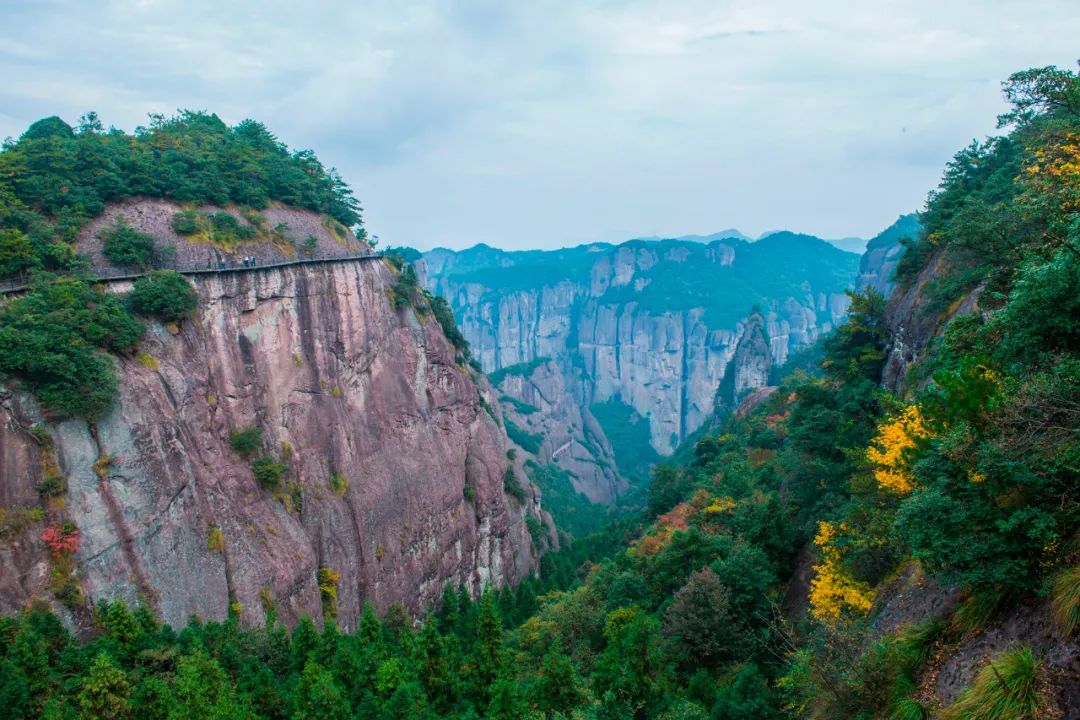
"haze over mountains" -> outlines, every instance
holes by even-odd
[[[771,371],[842,322],[849,301],[843,292],[860,284],[860,257],[819,238],[784,231],[769,233],[754,241],[731,229],[708,235],[668,239],[640,238],[617,245],[595,244],[550,251],[505,251],[483,245],[460,251],[438,249],[423,253],[417,265],[424,287],[447,298],[475,358],[503,395],[503,410],[513,426],[544,437],[534,452],[541,463],[555,463],[569,474],[575,487],[594,501],[611,503],[648,474],[648,463],[672,452],[719,410],[732,408],[750,391],[768,385]]]

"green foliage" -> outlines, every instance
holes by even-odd
[[[418,277],[414,268],[411,264],[406,264],[397,275],[394,284],[391,289],[393,299],[393,303],[396,308],[400,308],[414,303],[419,290],[418,283]]]
[[[138,341],[144,330],[143,325],[127,313],[120,298],[97,290],[74,278],[43,277],[37,280],[29,293],[0,307],[0,372],[14,373],[25,379],[48,411],[57,416],[99,417],[111,405],[116,391],[116,378],[110,361],[101,351],[116,351],[128,349]]]
[[[880,376],[885,357],[886,334],[884,324],[885,297],[869,287],[862,294],[847,291],[850,302],[847,321],[826,339],[824,348],[828,359],[823,362],[823,367],[829,375],[844,381],[856,381],[862,379],[876,380]]]
[[[625,476],[642,484],[649,477],[650,469],[661,458],[652,447],[649,420],[637,413],[634,409],[617,398],[613,398],[601,403],[595,403],[588,408],[590,412],[600,425],[611,446],[615,456],[618,460],[620,472]]]
[[[545,464],[541,465],[527,460],[525,467],[530,480],[540,491],[544,509],[551,514],[558,529],[576,538],[582,538],[599,529],[611,519],[606,507],[591,502],[586,496],[575,489],[569,473],[554,464]]]
[[[134,270],[141,270],[150,267],[156,259],[157,255],[155,244],[151,236],[131,228],[126,222],[121,219],[114,225],[103,231],[99,236],[102,241],[102,250],[104,255],[113,265]]]
[[[544,438],[543,434],[530,432],[518,426],[508,419],[505,419],[505,426],[508,438],[528,453],[535,455],[540,451]]]
[[[78,698],[81,713],[85,717],[106,720],[128,717],[130,712],[129,701],[131,690],[125,674],[106,653],[101,653],[95,659]]]
[[[1080,566],[1073,566],[1058,573],[1053,580],[1051,596],[1053,614],[1064,636],[1071,636],[1080,625]]]
[[[340,497],[344,495],[348,488],[348,480],[341,472],[335,471],[330,474],[328,480],[328,484],[333,492]]]
[[[510,396],[504,395],[500,397],[500,402],[506,403],[510,405],[517,414],[521,415],[531,415],[539,412],[539,408]]]
[[[202,228],[201,215],[197,210],[188,209],[175,213],[172,217],[170,223],[173,230],[180,235],[193,235],[199,232]]]
[[[741,629],[740,624],[731,611],[730,592],[711,569],[706,568],[691,575],[686,584],[674,594],[672,601],[665,611],[663,621],[663,634],[674,644],[676,655],[693,667],[712,667],[732,655]]]
[[[461,353],[464,359],[468,360],[470,356],[470,349],[467,341],[457,325],[451,308],[445,298],[425,292],[425,297],[432,312],[447,338]]]
[[[493,386],[498,387],[506,376],[515,376],[528,377],[538,368],[552,360],[548,357],[538,357],[531,361],[507,366],[488,374],[488,378]]]
[[[262,488],[267,489],[276,489],[284,478],[286,471],[286,467],[282,462],[278,461],[271,457],[261,457],[251,463],[251,469],[255,479]]]
[[[159,270],[151,272],[135,281],[129,299],[132,309],[139,314],[150,316],[166,322],[177,322],[193,313],[198,303],[198,297],[190,282],[182,275],[172,270]]]
[[[256,426],[251,426],[229,432],[230,444],[233,450],[242,456],[246,457],[250,455],[261,446],[262,440],[261,430]]]
[[[526,490],[519,480],[515,471],[513,465],[508,465],[503,476],[503,489],[506,494],[512,496],[520,503],[524,503],[527,497]]]
[[[0,229],[0,276],[9,275],[33,267],[36,263],[30,238],[26,233],[14,228]]]

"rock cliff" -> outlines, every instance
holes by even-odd
[[[908,214],[900,217],[895,223],[868,242],[866,250],[860,260],[858,285],[860,289],[870,287],[888,298],[893,288],[893,275],[905,247],[901,241],[905,239],[915,239],[918,235],[921,227],[916,214]]]
[[[153,323],[134,354],[115,359],[121,394],[112,411],[92,426],[80,420],[49,421],[17,384],[3,389],[0,403],[0,503],[9,510],[35,505],[42,476],[57,470],[67,478],[67,497],[51,502],[44,518],[31,517],[19,534],[0,537],[0,611],[12,612],[36,597],[50,597],[50,559],[40,538],[46,525],[72,521],[82,534],[75,575],[88,603],[113,596],[147,603],[171,624],[182,625],[191,614],[222,621],[230,612],[258,624],[270,604],[289,623],[303,612],[317,618],[334,605],[341,626],[352,627],[366,598],[381,608],[399,600],[415,611],[435,602],[445,582],[462,583],[476,591],[486,584],[514,583],[536,570],[539,562],[524,520],[530,515],[549,523],[530,484],[521,501],[504,493],[508,442],[495,412],[496,396],[483,378],[455,363],[455,351],[432,316],[393,306],[388,297],[394,274],[381,260],[371,258],[193,277],[199,300],[197,317],[172,328]],[[286,467],[285,481],[271,491],[258,486],[248,462],[230,447],[230,430],[259,427],[263,445],[253,457],[270,456]],[[57,606],[77,626],[81,615]]]
[[[554,251],[503,252],[483,245],[461,252],[439,249],[426,253],[417,264],[426,287],[448,298],[475,356],[488,373],[548,358],[556,360],[576,394],[579,407],[617,401],[648,423],[648,443],[661,455],[668,454],[713,414],[719,386],[732,366],[742,391],[765,384],[769,363],[783,363],[789,353],[811,343],[842,320],[848,304],[844,289],[854,284],[858,258],[814,237],[778,232],[752,244],[736,237],[707,242],[638,240],[618,245],[593,245]],[[736,348],[756,304],[760,309],[761,358],[745,354],[736,359]],[[580,485],[589,497],[601,497],[611,487],[608,478],[592,472]],[[501,392],[517,398],[518,385],[501,384]],[[580,432],[573,443],[581,449],[590,445]],[[598,467],[604,459],[593,456],[589,463]],[[493,375],[498,382],[515,373]]]

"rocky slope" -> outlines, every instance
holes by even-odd
[[[562,385],[574,387],[578,409],[615,401],[649,425],[648,442],[658,454],[669,454],[714,413],[718,390],[728,371],[735,371],[740,393],[759,385],[754,379],[772,363],[782,364],[789,353],[813,342],[841,320],[848,305],[843,290],[854,283],[858,258],[818,239],[779,232],[751,244],[736,237],[702,242],[681,240],[633,241],[618,246],[594,245],[555,251],[504,252],[484,245],[460,252],[439,249],[426,253],[417,264],[426,287],[448,298],[475,356],[487,372],[510,368],[496,380],[518,374],[512,368],[546,358],[554,359],[563,373]],[[755,304],[760,308],[760,353],[735,355]],[[586,472],[579,485],[592,498],[609,492],[610,478],[598,472]],[[582,433],[576,433],[572,446],[586,449],[590,444]],[[502,392],[516,398],[520,385],[503,385]],[[606,459],[593,455],[587,464],[600,468]],[[556,412],[551,424],[574,425]],[[575,474],[583,471],[580,456],[572,470]]]
[[[860,260],[858,284],[860,288],[871,288],[888,297],[893,287],[893,274],[904,250],[902,239],[915,239],[921,228],[916,214],[908,214],[900,217],[895,223],[868,242],[866,249]]]
[[[273,604],[287,622],[304,613],[317,617],[334,604],[342,627],[353,627],[365,598],[382,608],[399,600],[415,611],[434,602],[446,581],[473,588],[516,582],[537,569],[538,559],[524,520],[529,515],[546,520],[530,484],[523,502],[506,496],[507,438],[490,408],[497,399],[481,377],[455,364],[455,351],[433,318],[389,302],[392,271],[376,258],[194,277],[199,299],[197,317],[172,328],[153,323],[134,355],[115,359],[122,394],[112,411],[93,426],[79,420],[49,421],[17,386],[9,386],[0,397],[0,502],[9,511],[38,503],[38,481],[57,468],[67,479],[67,495],[13,536],[0,537],[0,612],[12,612],[36,598],[50,598],[50,558],[39,538],[47,523],[73,522],[82,534],[75,575],[89,604],[113,596],[148,603],[168,622],[180,626],[193,614],[221,621],[232,609],[244,622],[262,623],[265,606]],[[229,431],[254,426],[262,431],[260,454],[280,460],[288,468],[283,484],[271,492],[257,484],[247,461],[230,448]],[[320,592],[320,567],[340,575],[329,587],[324,573]],[[57,606],[73,625],[81,618]]]

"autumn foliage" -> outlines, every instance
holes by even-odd
[[[41,539],[49,549],[50,553],[55,557],[60,557],[77,553],[80,547],[80,534],[77,528],[66,526],[53,526],[46,529],[42,534]]]
[[[867,458],[877,466],[873,474],[879,485],[903,495],[909,494],[914,488],[914,480],[910,471],[911,452],[915,449],[919,441],[930,436],[918,406],[913,405],[906,408],[902,413],[892,420],[879,426],[878,433],[867,452]]]
[[[821,521],[814,542],[819,550],[822,561],[814,566],[815,576],[811,582],[810,601],[812,615],[821,622],[834,623],[846,612],[865,614],[871,608],[873,593],[869,586],[850,577],[843,566],[845,551],[839,541],[847,529],[845,525]]]

